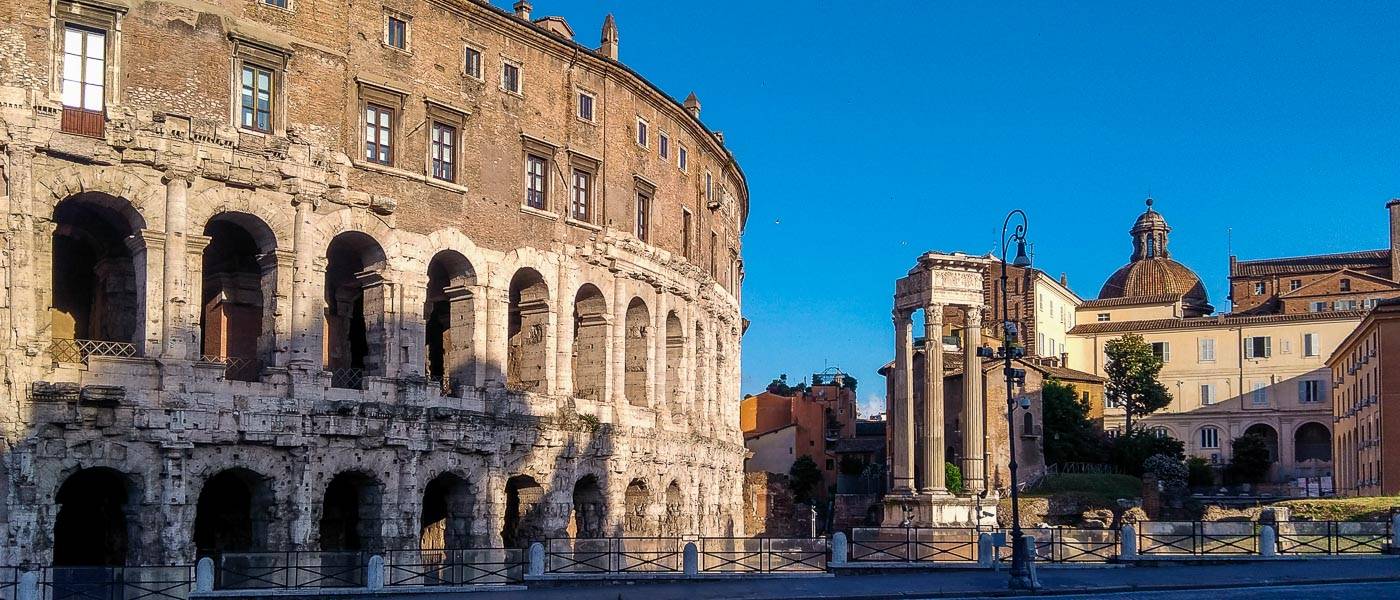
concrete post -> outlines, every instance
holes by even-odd
[[[699,569],[699,563],[698,550],[694,542],[687,542],[683,550],[683,572],[685,576],[689,577],[698,575]]]
[[[528,552],[528,556],[527,575],[536,576],[542,576],[545,571],[545,554],[543,545],[539,542],[535,542],[530,545]]]
[[[39,579],[40,573],[37,569],[36,570],[22,571],[20,574],[16,596],[16,600],[40,600],[39,587]]]
[[[996,555],[995,545],[993,543],[992,534],[988,533],[981,533],[978,538],[977,555],[977,563],[979,567],[993,567]]]
[[[1278,556],[1278,542],[1275,528],[1271,525],[1265,525],[1260,528],[1259,537],[1259,549],[1261,556],[1268,557]]]
[[[1391,529],[1392,539],[1390,544],[1392,553],[1395,552],[1400,551],[1400,512],[1392,514],[1391,521]]]
[[[195,592],[212,592],[214,587],[214,565],[212,559],[206,556],[200,559],[196,565]]]
[[[1138,558],[1138,551],[1136,533],[1135,529],[1133,525],[1123,525],[1120,536],[1120,546],[1119,561],[1130,561]]]
[[[1038,579],[1036,563],[1036,556],[1037,540],[1034,535],[1025,535],[1021,540],[1024,546],[1025,557],[1028,557],[1027,564],[1031,584],[1030,589],[1037,590],[1042,587]]]
[[[836,532],[831,539],[831,562],[834,564],[843,564],[849,561],[849,543],[845,532]]]
[[[366,587],[370,590],[380,590],[384,588],[385,574],[385,568],[383,556],[375,554],[371,556],[368,561],[366,577]]]

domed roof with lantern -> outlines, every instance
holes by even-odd
[[[1130,262],[1115,271],[1104,284],[1099,294],[1099,299],[1168,298],[1181,301],[1185,313],[1189,316],[1209,315],[1214,309],[1209,303],[1205,287],[1200,278],[1189,268],[1170,258],[1168,235],[1171,230],[1163,216],[1153,209],[1154,200],[1148,197],[1146,211],[1139,216],[1130,231],[1133,241],[1133,252]]]

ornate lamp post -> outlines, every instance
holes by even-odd
[[[1009,313],[1008,294],[1007,251],[1013,241],[1016,246],[1016,254],[1011,264],[1020,267],[1029,267],[1032,263],[1026,253],[1026,235],[1028,224],[1025,213],[1017,208],[1007,215],[1003,225],[1002,235],[1000,284],[1001,288],[1001,307],[1003,327],[1003,344],[995,353],[995,357],[1003,361],[1006,390],[1006,411],[1009,452],[1010,491],[1012,511],[1012,560],[1009,585],[1010,589],[1034,589],[1036,585],[1030,573],[1032,557],[1028,553],[1023,541],[1024,537],[1019,518],[1019,497],[1017,485],[1017,456],[1014,417],[1018,403],[1013,397],[1013,388],[1025,385],[1025,370],[1013,368],[1013,359],[1024,356],[1024,350],[1015,344],[1019,335],[1017,323],[1012,320]],[[1020,221],[1008,237],[1008,229],[1014,217],[1019,217]],[[994,357],[989,348],[981,348],[978,354],[988,358]]]

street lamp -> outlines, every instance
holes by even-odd
[[[1021,209],[1014,209],[1005,219],[1002,232],[1000,285],[1003,332],[1003,346],[993,354],[990,348],[978,348],[978,355],[987,358],[995,357],[1005,362],[1003,370],[1006,386],[1006,411],[1009,454],[1010,490],[1012,513],[1012,561],[1009,584],[1010,589],[1036,589],[1036,584],[1030,574],[1032,557],[1028,553],[1023,541],[1024,535],[1020,524],[1019,511],[1019,497],[1017,485],[1017,455],[1014,417],[1018,404],[1029,405],[1028,400],[1018,403],[1013,396],[1013,388],[1025,385],[1025,370],[1013,368],[1013,359],[1024,357],[1024,349],[1014,345],[1018,337],[1018,327],[1009,314],[1008,293],[1007,252],[1012,241],[1016,246],[1016,254],[1010,263],[1018,267],[1029,267],[1032,263],[1026,252],[1026,233],[1028,226],[1026,215]],[[1020,221],[1008,235],[1008,229],[1014,217],[1019,217]]]

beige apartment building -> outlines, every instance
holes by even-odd
[[[1398,400],[1394,381],[1397,374],[1396,363],[1400,356],[1400,300],[1383,300],[1338,347],[1328,360],[1334,384],[1332,403],[1334,419],[1335,487],[1337,494],[1351,496],[1400,495],[1400,461],[1395,458],[1400,450],[1400,413],[1392,409]]]

